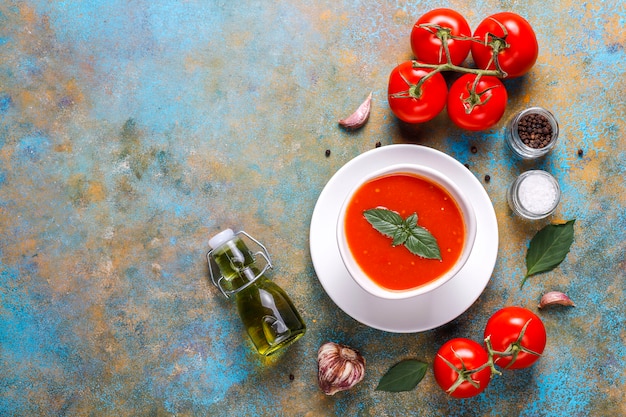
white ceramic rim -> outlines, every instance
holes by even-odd
[[[443,173],[424,165],[408,163],[390,165],[367,175],[352,188],[342,203],[336,225],[336,234],[340,257],[352,279],[362,288],[375,297],[393,300],[405,299],[425,294],[442,286],[456,275],[464,266],[471,254],[476,235],[477,223],[473,206],[468,196],[464,194],[458,186]],[[426,178],[436,183],[450,194],[463,214],[466,232],[464,246],[460,257],[452,268],[439,278],[424,285],[403,291],[395,291],[384,288],[375,283],[367,276],[354,259],[345,239],[344,229],[346,208],[357,190],[365,183],[381,177],[395,174],[407,174]]]

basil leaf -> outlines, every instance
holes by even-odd
[[[406,242],[406,241],[410,235],[409,231],[405,228],[402,228],[398,229],[393,237],[393,241],[392,246],[397,246],[402,244]]]
[[[410,359],[398,363],[389,369],[385,375],[380,380],[375,391],[398,392],[409,391],[415,388],[425,375],[428,368],[427,364],[418,360]]]
[[[428,231],[422,227],[417,225],[417,213],[412,214],[404,220],[399,214],[390,210],[383,208],[364,210],[364,216],[375,229],[384,235],[393,238],[392,246],[396,246],[403,244],[412,253],[427,259],[436,259],[441,260],[440,250],[435,237]]]
[[[379,208],[364,211],[364,216],[373,227],[382,234],[392,238],[395,237],[396,233],[401,227],[403,223],[403,219],[399,214],[387,209]]]
[[[520,289],[529,277],[536,274],[550,271],[557,267],[565,258],[569,251],[574,237],[574,226],[575,220],[570,220],[563,224],[549,224],[539,231],[536,234],[531,240],[526,255],[526,263],[527,271],[521,283]]]
[[[416,224],[418,218],[415,212],[404,221],[404,226],[410,230],[409,236],[406,240],[405,245],[410,252],[416,255],[429,259],[436,259],[441,260],[441,256],[439,247],[435,238],[428,230]]]
[[[414,254],[429,259],[436,259],[441,260],[441,256],[439,247],[435,238],[429,231],[424,228],[419,226],[416,226],[411,229],[411,233],[404,244],[407,249]]]
[[[410,228],[417,225],[417,222],[418,218],[417,213],[414,213],[408,217],[404,220],[403,225]]]

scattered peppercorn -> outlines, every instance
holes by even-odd
[[[296,377],[292,374],[291,375],[290,373],[289,378],[292,382],[295,378]]]
[[[464,165],[468,170],[470,168],[469,164],[465,163]]]
[[[584,153],[582,149],[578,149],[577,153],[578,155],[578,156],[582,157]]]
[[[476,146],[472,146],[471,148],[471,152],[474,154],[478,153],[476,152],[478,151]]]
[[[376,149],[377,148],[381,147],[381,142],[379,141],[377,141],[375,145]]]
[[[487,182],[490,182],[491,178],[490,175],[485,175],[484,179],[486,183]]]
[[[523,143],[527,146],[536,149],[544,148],[552,141],[553,129],[549,121],[544,115],[535,113],[529,113],[521,118],[518,124],[518,134]]]
[[[325,154],[326,157],[329,157],[331,153],[330,149],[326,149]]]

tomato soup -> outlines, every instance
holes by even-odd
[[[356,262],[370,279],[382,287],[391,290],[409,290],[432,282],[452,268],[461,255],[464,243],[466,230],[461,211],[450,194],[437,184],[428,179],[407,173],[399,173],[376,178],[362,185],[347,204],[344,227],[347,243]],[[365,218],[364,211],[375,208],[385,208],[396,212],[405,219],[413,213],[418,214],[418,225],[428,230],[436,239],[440,249],[442,259],[426,259],[412,253],[403,245],[392,246],[393,240],[377,231]]]

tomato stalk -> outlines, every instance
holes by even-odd
[[[441,40],[444,54],[445,54],[446,58],[446,62],[451,65],[452,65],[451,56],[449,49],[448,40],[452,38],[451,30],[449,29],[440,29],[437,33],[437,37]],[[441,55],[441,48],[439,54]]]
[[[400,77],[402,78],[409,88],[406,90],[390,95],[390,97],[397,98],[413,98],[417,99],[421,98],[422,92],[421,88],[424,83],[425,79],[430,78],[430,73],[423,77],[417,84],[413,84],[401,73],[399,73]]]
[[[413,98],[417,99],[421,98],[422,94],[422,87],[425,82],[432,77],[436,75],[439,71],[435,70],[428,73],[423,77],[415,84],[413,84],[401,73],[399,74],[400,76],[408,86],[408,89],[394,94],[391,94],[390,97],[397,98]],[[420,68],[416,66],[417,62],[413,61],[413,68]]]
[[[500,52],[510,46],[506,41],[507,33],[507,29],[501,23],[496,21],[503,31],[504,35],[502,38],[490,33],[487,34],[484,41],[473,37],[459,36],[452,35],[451,29],[435,24],[423,24],[419,26],[431,32],[441,41],[440,58],[442,51],[445,55],[446,59],[446,64],[427,64],[414,61],[413,66],[415,68],[432,69],[432,71],[418,82],[418,89],[430,77],[439,72],[450,71],[467,74],[467,73],[477,75],[476,82],[470,91],[470,96],[473,96],[472,100],[476,100],[476,88],[478,81],[481,76],[494,76],[498,78],[506,78],[507,74],[501,67],[498,61],[498,56]],[[481,43],[492,48],[493,55],[487,69],[493,62],[495,70],[471,68],[453,64],[452,62],[448,44],[450,40],[468,41]],[[482,104],[478,102],[471,106],[470,111],[475,105]]]
[[[439,50],[439,61],[441,61],[442,54],[445,54],[447,64],[452,65],[448,42],[452,39],[458,39],[462,37],[455,37],[452,33],[452,29],[436,24],[420,24],[419,27],[424,29],[435,35],[441,42],[442,45]]]
[[[485,340],[485,344],[487,348],[488,358],[489,356],[488,362],[479,369],[483,369],[488,366],[491,370],[491,375],[492,377],[496,375],[502,375],[502,371],[501,373],[495,366],[494,355],[493,356],[494,351],[491,343],[490,336],[488,336]]]
[[[506,369],[513,365],[516,360],[520,352],[524,352],[533,355],[537,356],[541,356],[541,354],[524,347],[521,343],[527,328],[530,323],[533,319],[529,319],[524,325],[521,330],[516,341],[510,344],[504,352],[495,351],[492,347],[488,336],[485,341],[490,359],[494,356],[503,357],[511,357],[511,362],[503,369]],[[497,358],[495,362],[493,363],[497,362]]]
[[[491,17],[489,18],[496,23],[501,29],[503,33],[503,37],[499,37],[492,33],[488,32],[485,34],[484,45],[492,47],[492,56],[488,65],[487,64],[487,69],[493,62],[495,69],[503,73],[503,78],[507,76],[507,73],[502,70],[498,60],[498,56],[501,51],[511,46],[506,42],[506,38],[508,34],[507,28],[501,22]]]
[[[476,92],[476,87],[481,76],[494,76],[500,78],[506,77],[506,73],[499,69],[489,70],[470,68],[455,65],[449,62],[449,53],[448,56],[448,62],[445,64],[427,64],[414,61],[412,66],[415,68],[428,69],[433,69],[417,83],[416,88],[419,92],[421,85],[429,78],[440,72],[447,71],[451,71],[468,74],[477,74],[476,81],[470,90],[470,96],[468,99],[470,103],[468,114],[477,105],[484,104],[488,99],[481,103],[481,95],[489,90],[486,90],[480,94]],[[465,106],[467,110],[469,108]]]
[[[491,345],[490,338],[488,337],[484,340],[487,346],[488,360],[486,363],[472,370],[468,370],[460,357],[454,352],[461,362],[462,366],[460,369],[446,359],[442,356],[438,355],[447,365],[457,373],[457,379],[453,385],[448,389],[447,393],[450,394],[460,385],[464,382],[468,382],[477,389],[480,385],[470,377],[472,375],[480,372],[486,368],[490,368],[491,372],[491,378],[497,375],[503,375],[495,366],[494,356],[493,353],[495,353]]]
[[[482,76],[494,76],[498,78],[505,78],[507,74],[496,66],[496,69],[490,70],[486,69],[482,69],[472,68],[455,65],[451,63],[439,64],[428,64],[414,61],[413,67],[415,68],[430,69],[434,70],[430,73],[435,73],[439,72],[450,71],[467,74],[474,74]]]
[[[485,101],[481,101],[481,97],[488,89],[481,93],[476,92],[477,83],[481,76],[495,76],[499,78],[506,76],[506,73],[498,70],[485,70],[463,67],[455,65],[449,62],[445,64],[425,64],[417,61],[413,61],[413,67],[421,69],[431,69],[433,70],[419,80],[417,84],[412,84],[402,76],[409,87],[409,89],[391,96],[395,98],[421,98],[421,86],[430,78],[443,71],[455,71],[461,73],[468,73],[477,75],[476,81],[470,90],[471,104],[469,112],[477,105],[485,104],[489,97]]]
[[[501,38],[489,33],[484,42],[487,45],[491,46],[493,53],[494,70],[463,67],[452,63],[451,55],[449,49],[449,41],[454,40],[480,42],[484,41],[470,37],[453,35],[451,29],[437,24],[422,24],[418,26],[427,30],[435,35],[441,41],[442,46],[439,52],[441,59],[441,53],[445,54],[446,59],[446,63],[442,64],[427,64],[413,61],[413,68],[429,69],[433,70],[420,79],[416,84],[412,84],[401,74],[409,89],[395,94],[391,97],[398,98],[421,98],[422,92],[421,86],[429,79],[439,72],[450,71],[467,74],[473,74],[477,75],[476,80],[470,91],[470,96],[467,103],[466,112],[470,113],[475,106],[483,104],[489,99],[482,101],[480,96],[486,92],[476,93],[476,87],[481,76],[494,76],[498,78],[504,78],[508,75],[501,68],[498,62],[498,55],[501,50],[509,47],[505,40],[507,33],[506,29],[502,24],[498,22],[501,26],[505,35]]]
[[[453,385],[446,391],[449,394],[455,391],[463,382],[467,382],[478,389],[479,383],[472,378],[473,374],[480,372],[486,368],[490,368],[491,372],[491,378],[497,375],[502,375],[502,372],[497,369],[496,364],[499,357],[512,357],[511,361],[504,369],[509,368],[516,360],[519,353],[523,352],[541,357],[541,354],[524,347],[521,343],[527,328],[532,319],[528,319],[522,328],[515,342],[511,343],[504,352],[494,350],[489,335],[484,340],[487,349],[488,359],[486,363],[472,370],[468,370],[464,363],[462,358],[454,351],[455,355],[461,361],[461,368],[458,368],[453,364],[441,355],[438,355],[449,367],[457,373],[457,378]]]
[[[498,58],[500,52],[510,46],[506,41],[506,35],[502,38],[495,35],[491,33],[487,33],[485,37],[484,46],[490,46],[492,50],[492,56],[487,66],[487,69],[493,63],[496,71],[502,74],[500,78],[506,78],[507,74],[501,67]],[[484,43],[481,40],[480,43]],[[506,32],[506,29],[503,30]]]
[[[460,360],[461,364],[461,369],[458,368],[444,357],[442,355],[438,355],[449,367],[457,373],[457,378],[455,382],[448,388],[446,392],[450,394],[456,390],[459,386],[465,382],[467,382],[475,388],[480,388],[480,383],[474,380],[471,376],[480,370],[484,369],[484,366],[482,366],[478,369],[468,370],[462,358],[453,350],[454,354]]]
[[[482,75],[478,74],[475,78],[470,88],[468,83],[468,87],[469,95],[466,99],[462,99],[462,96],[460,97],[463,103],[465,110],[466,114],[470,114],[476,106],[485,104],[491,99],[492,95],[488,95],[483,101],[483,97],[488,91],[498,87],[496,86],[492,86],[485,89],[479,93],[477,91],[478,84]]]

